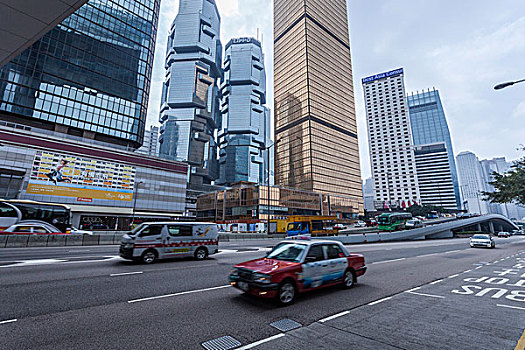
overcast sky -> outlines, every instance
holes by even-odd
[[[525,83],[496,92],[493,88],[497,83],[525,78],[525,1],[521,0],[373,0],[349,0],[349,16],[357,115],[359,132],[362,173],[363,178],[370,177],[370,166],[361,78],[400,67],[405,68],[405,83],[408,92],[436,87],[440,92],[452,135],[454,154],[469,150],[484,158],[503,156],[513,161],[524,154],[516,150],[520,144],[525,144]],[[216,0],[222,17],[221,38],[224,46],[232,37],[255,36],[259,27],[264,36],[264,46],[268,79],[269,107],[273,108],[272,2],[268,0]],[[159,28],[148,119],[149,124],[157,125],[161,90],[164,72],[163,64],[169,28],[178,11],[179,0],[162,0]]]

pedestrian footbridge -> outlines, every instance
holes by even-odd
[[[363,233],[349,234],[345,236],[340,235],[336,237],[329,237],[325,238],[340,241],[345,244],[369,243],[390,241],[422,239],[452,238],[455,232],[474,231],[481,231],[495,233],[502,231],[511,231],[519,229],[514,223],[502,215],[491,214],[487,215],[465,219],[460,219],[438,224],[430,225],[422,228],[393,232],[383,232]]]

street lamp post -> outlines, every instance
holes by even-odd
[[[500,90],[516,84],[518,83],[525,82],[525,79],[520,80],[514,81],[499,84],[494,87],[495,90]]]
[[[132,215],[131,226],[133,226],[135,218],[135,214],[137,198],[138,194],[138,187],[139,185],[144,183],[144,181],[138,181],[140,182],[136,182],[134,187],[133,204]]]

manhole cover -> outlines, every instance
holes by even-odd
[[[242,345],[241,344],[240,342],[234,338],[230,336],[224,336],[222,337],[207,341],[201,344],[205,349],[210,350],[227,350],[236,348]]]
[[[277,321],[270,324],[270,326],[271,326],[283,332],[286,332],[294,329],[299,328],[303,325],[290,319],[283,319],[278,321]]]

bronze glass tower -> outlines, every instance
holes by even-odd
[[[275,98],[276,182],[279,186],[295,188],[351,197],[356,210],[363,211],[362,192],[353,85],[346,0],[275,0],[274,17],[275,75]]]

